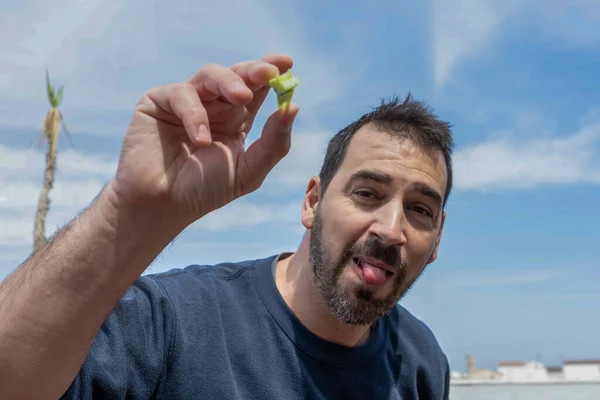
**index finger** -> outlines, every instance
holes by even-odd
[[[241,77],[229,68],[215,64],[207,64],[186,81],[195,87],[202,101],[211,101],[220,98],[234,105],[241,105],[249,103],[253,99],[253,94]]]
[[[274,65],[279,68],[279,73],[284,73],[288,70],[292,68],[293,64],[293,59],[289,56],[284,54],[278,53],[271,53],[266,55],[261,59],[264,61]]]
[[[267,85],[269,80],[280,74],[285,72],[293,66],[293,61],[291,57],[283,54],[268,54],[260,60],[246,61],[238,63],[232,66],[231,69],[242,78],[248,87],[254,92],[259,90]]]

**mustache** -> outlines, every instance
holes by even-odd
[[[404,267],[399,250],[396,246],[385,246],[382,242],[375,238],[371,238],[366,240],[363,244],[356,244],[351,247],[347,253],[348,258],[358,255],[362,255],[368,257],[376,259],[389,265],[394,266],[399,269]]]

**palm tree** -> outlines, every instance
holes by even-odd
[[[50,110],[46,114],[43,126],[43,139],[47,140],[46,157],[46,161],[44,177],[44,184],[39,196],[34,226],[33,238],[34,240],[34,252],[42,247],[47,243],[47,239],[45,235],[45,223],[50,203],[49,193],[53,186],[56,167],[56,154],[59,130],[59,126],[63,127],[64,131],[68,134],[64,123],[63,116],[58,108],[62,100],[63,94],[63,86],[56,90],[52,85],[46,69],[46,82],[48,99],[51,106]]]

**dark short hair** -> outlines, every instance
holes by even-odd
[[[383,100],[381,104],[372,111],[364,115],[341,130],[329,141],[324,160],[320,173],[321,189],[324,194],[343,161],[350,142],[353,137],[360,128],[368,124],[372,124],[377,128],[396,137],[411,140],[426,151],[436,150],[441,152],[445,161],[447,172],[447,186],[444,195],[444,207],[451,192],[453,180],[452,155],[454,145],[452,136],[451,125],[447,122],[442,121],[422,102],[413,100],[412,94],[408,94],[404,100],[394,97],[387,101]]]

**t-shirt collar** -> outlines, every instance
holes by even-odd
[[[287,257],[292,253],[281,253],[259,261],[255,265],[256,286],[263,303],[279,326],[294,344],[310,356],[323,362],[337,366],[348,367],[357,366],[367,361],[381,352],[381,348],[384,344],[389,327],[389,319],[387,314],[374,324],[371,334],[365,343],[354,347],[350,347],[328,341],[314,334],[303,325],[288,306],[276,286],[273,271],[274,267],[279,260]]]

